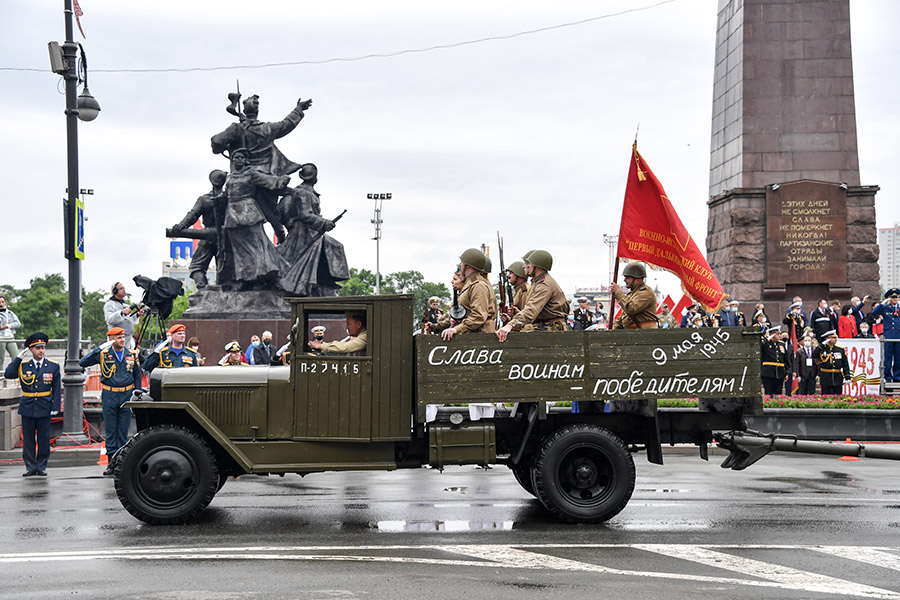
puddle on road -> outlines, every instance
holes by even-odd
[[[453,533],[475,531],[511,531],[517,526],[515,521],[468,521],[464,520],[430,521],[385,520],[369,524],[372,528],[386,533],[417,532]]]

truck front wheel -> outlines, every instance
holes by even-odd
[[[629,451],[620,438],[607,429],[598,426],[585,424],[573,424],[562,428],[549,435],[543,442],[535,463],[533,475],[535,494],[548,510],[564,521],[576,523],[595,523],[605,521],[616,515],[626,506],[633,492],[635,480],[635,467]]]
[[[141,431],[122,448],[116,469],[115,487],[119,500],[129,513],[147,523],[157,525],[172,525],[186,523],[200,513],[211,501],[218,489],[220,480],[213,452],[198,434],[184,427],[172,425],[157,425]]]

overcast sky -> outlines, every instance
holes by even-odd
[[[393,199],[384,203],[381,273],[415,269],[432,281],[447,282],[462,250],[485,243],[495,255],[497,229],[504,236],[507,263],[533,247],[548,249],[554,257],[553,274],[566,291],[608,283],[608,249],[602,235],[617,234],[632,140],[640,122],[639,147],[701,249],[705,249],[716,0],[675,0],[655,6],[658,0],[545,2],[514,0],[435,2],[155,1],[81,0],[85,39],[75,32],[88,54],[90,90],[103,107],[99,119],[79,126],[81,187],[96,190],[87,202],[85,288],[107,290],[116,279],[129,283],[137,273],[156,278],[170,251],[164,228],[180,220],[198,196],[208,191],[208,171],[227,168],[227,160],[211,153],[209,138],[235,120],[223,110],[238,78],[244,96],[259,94],[262,120],[281,120],[301,97],[315,100],[300,126],[277,145],[291,161],[317,163],[324,216],[349,210],[332,234],[345,245],[350,267],[376,269],[371,192],[392,192]],[[2,0],[0,67],[31,68],[38,71],[0,71],[3,259],[0,282],[24,288],[33,276],[68,272],[63,253],[61,203],[66,185],[65,124],[62,78],[50,72],[46,42],[64,40],[63,0]],[[882,186],[876,198],[879,228],[900,222],[895,176],[900,123],[898,95],[900,3],[894,0],[850,0],[861,184]],[[322,62],[500,37],[590,19],[584,23],[515,37],[391,57]],[[188,69],[305,61],[319,64],[190,72],[138,72],[143,69]],[[677,286],[664,279],[663,290],[676,295]]]

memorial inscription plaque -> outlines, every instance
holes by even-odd
[[[846,253],[847,227],[846,192],[837,184],[808,181],[800,181],[769,187],[766,192],[767,222],[767,286],[782,286],[788,284],[811,284],[820,283],[841,284],[847,281]]]

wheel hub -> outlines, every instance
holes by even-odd
[[[176,504],[186,496],[190,494],[195,480],[195,466],[190,457],[175,449],[161,449],[150,454],[143,460],[138,471],[138,485],[145,499],[159,506]]]

